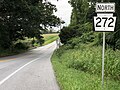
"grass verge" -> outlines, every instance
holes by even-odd
[[[61,89],[62,90],[101,90],[101,65],[100,67],[101,63],[102,62],[98,62],[100,58],[101,58],[99,51],[101,48],[100,49],[96,47],[94,48],[88,49],[88,50],[84,52],[84,50],[69,49],[60,48],[60,50],[55,51],[52,57],[52,61],[56,76]],[[115,80],[109,77],[106,77],[105,80],[105,86],[104,90],[120,90],[120,82],[119,80]],[[113,68],[114,70],[115,66],[114,64],[114,69],[112,63],[115,64],[115,62],[107,62],[112,65],[109,67],[110,69]],[[116,58],[114,59],[118,58],[117,56],[111,57],[106,56],[107,59],[111,59]],[[81,66],[79,66],[80,63],[85,65]],[[95,72],[96,69],[98,69],[98,72]],[[94,51],[95,49],[95,52],[94,53],[90,53]],[[96,60],[96,56],[98,59],[98,61]],[[94,70],[93,72],[90,70]],[[99,52],[96,51],[97,49]],[[117,55],[120,53],[116,52],[118,53]],[[120,74],[119,71],[118,74]],[[113,77],[115,76],[113,75],[112,75]],[[93,61],[95,60],[96,62]],[[119,63],[118,66],[120,65]],[[115,55],[114,53],[113,55]],[[99,71],[99,75],[98,73]],[[97,56],[98,55],[98,58]]]

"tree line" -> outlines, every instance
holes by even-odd
[[[95,6],[96,2],[101,2],[101,0],[69,0],[70,5],[73,7],[72,12],[70,24],[68,27],[63,27],[63,29],[61,31],[60,36],[62,43],[67,44],[68,44],[72,43],[73,45],[73,46],[79,42],[79,43],[83,42],[81,43],[94,43],[96,45],[101,45],[102,43],[102,33],[97,33],[93,32],[93,17],[96,13],[95,10]],[[103,0],[103,2],[115,2],[115,9],[116,7],[115,13],[117,16],[117,20],[115,32],[107,32],[106,35],[106,43],[107,47],[109,47],[113,49],[113,50],[120,49],[120,0]],[[78,40],[74,39],[73,38],[77,38],[75,37],[79,38]],[[74,40],[72,42],[71,38],[72,39]],[[75,44],[75,40],[77,41]]]

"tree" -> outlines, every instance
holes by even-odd
[[[69,2],[73,8],[71,17],[71,21],[70,26],[72,26],[81,25],[81,26],[87,23],[88,22],[92,23],[93,21],[93,17],[95,13],[95,6],[96,2],[101,2],[101,0],[70,0]],[[116,8],[117,22],[115,32],[109,33],[107,33],[106,38],[106,44],[108,44],[108,46],[112,47],[114,51],[117,47],[117,49],[120,49],[120,23],[119,25],[120,21],[120,0],[102,0],[105,2],[115,2],[116,4]],[[96,41],[100,42],[98,41],[101,40],[101,37],[99,37],[100,35],[98,34],[99,39]],[[87,33],[85,32],[86,34],[90,32],[89,30]],[[90,6],[88,5],[91,4]],[[93,26],[92,24],[91,27]],[[92,29],[91,30],[92,32]]]
[[[86,23],[86,17],[89,7],[88,0],[70,0],[69,2],[73,8],[71,18],[71,24],[69,25],[73,25]]]
[[[115,12],[116,10],[117,20],[115,32],[109,33],[107,33],[106,38],[106,44],[108,44],[111,48],[112,46],[113,50],[118,49],[120,49],[120,0],[102,0],[105,2],[115,2],[116,6],[115,5],[116,9]],[[101,0],[89,0],[89,1],[94,3],[99,2],[101,2]]]
[[[59,18],[57,16],[53,15],[53,12],[57,10],[55,5],[54,5],[49,2],[43,2],[43,0],[1,0],[0,3],[0,47],[7,48],[11,47],[15,41],[17,41],[19,39],[24,39],[24,37],[28,37],[32,38],[36,37],[39,42],[42,37],[41,36],[41,31],[42,31],[48,27],[57,26],[61,23]]]

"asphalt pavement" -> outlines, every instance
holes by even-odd
[[[54,42],[48,45],[37,48],[29,51],[25,53],[13,56],[6,57],[2,58],[0,58],[0,90],[60,90],[55,77],[52,65],[50,59],[56,47],[56,43]]]

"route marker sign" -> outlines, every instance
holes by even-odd
[[[97,16],[94,16],[94,31],[103,31],[101,32],[110,31],[114,31],[115,27],[116,20],[116,16],[113,15],[113,14],[115,11],[115,3],[96,3],[96,10]]]
[[[97,15],[93,17],[94,21],[93,23],[94,27],[94,31],[99,31],[103,32],[103,42],[102,57],[102,90],[104,90],[104,63],[105,57],[104,59],[105,55],[105,32],[108,31],[106,32],[110,31],[114,31],[116,22],[116,15],[115,17],[113,13],[115,13],[115,3],[96,3],[96,11]],[[101,0],[102,2],[104,1],[102,0]]]
[[[114,17],[112,13],[98,13],[97,16],[94,16],[94,27],[95,31],[114,31],[115,27],[116,18],[115,15]]]

